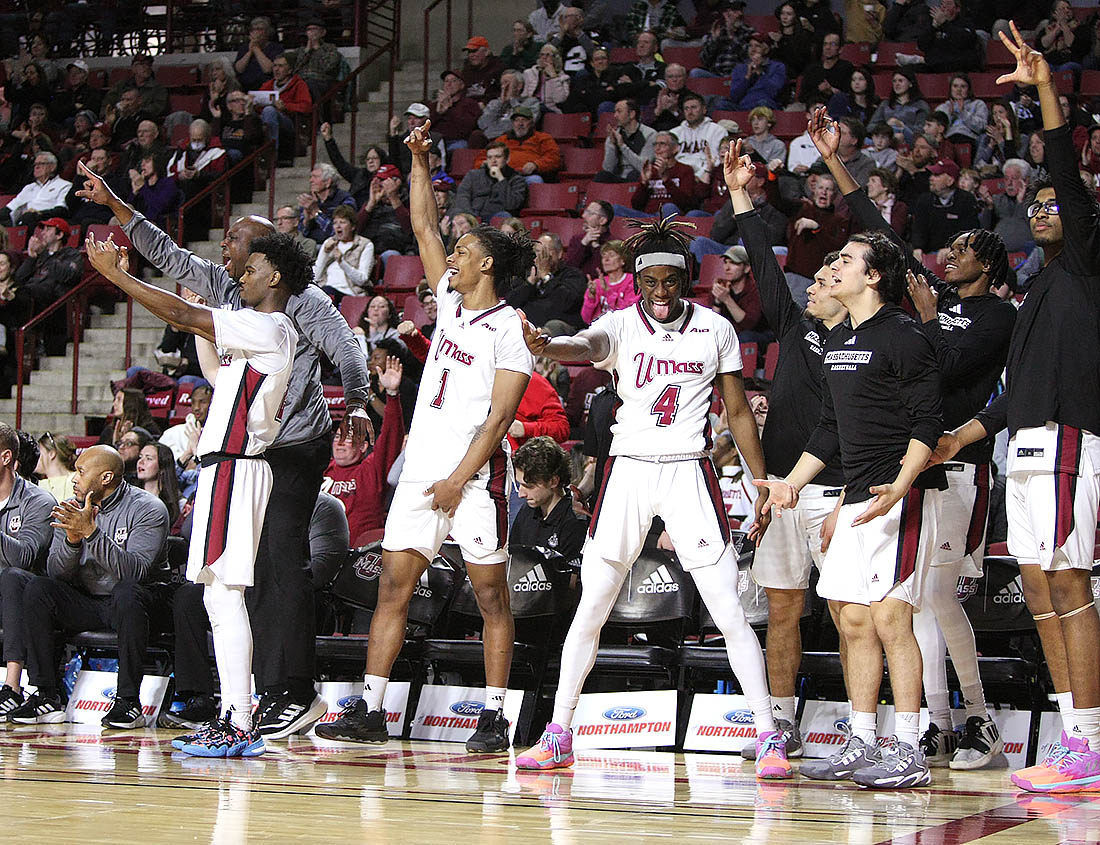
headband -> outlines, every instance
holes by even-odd
[[[687,266],[686,260],[684,256],[680,254],[667,252],[653,252],[640,255],[635,258],[635,272],[639,273],[643,270],[653,266],[671,266],[686,270]]]

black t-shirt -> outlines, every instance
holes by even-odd
[[[588,526],[587,521],[574,513],[572,496],[567,493],[544,520],[540,508],[524,505],[516,516],[509,533],[509,544],[539,547],[555,551],[570,565],[579,566],[581,551],[583,547]]]

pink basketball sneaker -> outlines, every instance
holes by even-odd
[[[517,769],[525,769],[544,770],[569,767],[575,762],[572,747],[572,732],[555,723],[549,723],[537,744],[526,752],[516,758]]]

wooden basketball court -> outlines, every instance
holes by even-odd
[[[184,757],[169,745],[173,734],[162,729],[103,734],[86,726],[60,725],[5,729],[0,734],[4,839],[126,843],[208,842],[223,845],[230,843],[336,842],[491,843],[549,842],[558,845],[604,842],[924,843],[1100,843],[1100,795],[1032,796],[1015,791],[1003,771],[959,773],[938,769],[931,788],[899,792],[876,792],[803,780],[760,784],[753,777],[751,765],[731,755],[617,751],[580,751],[575,768],[555,773],[518,773],[509,755],[466,755],[457,743],[395,742],[380,748],[299,738],[270,744],[268,754],[248,760],[210,760]]]

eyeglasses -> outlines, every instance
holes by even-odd
[[[1041,210],[1045,211],[1048,215],[1059,215],[1059,206],[1056,200],[1051,199],[1041,203],[1035,202],[1027,208],[1027,217],[1030,219],[1035,217]]]
[[[277,221],[296,221],[297,217],[292,215],[288,216],[287,214],[282,216],[276,216],[275,219]]]
[[[121,439],[116,445],[116,447],[138,447],[141,445],[139,440],[134,439]]]

